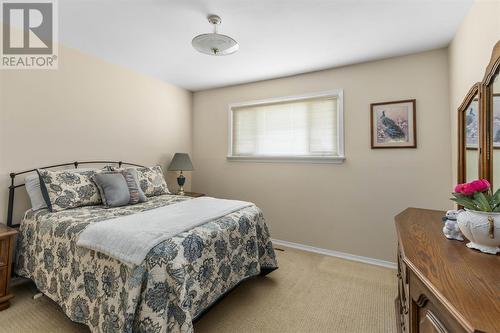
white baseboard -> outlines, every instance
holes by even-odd
[[[397,269],[397,264],[393,262],[367,257],[355,255],[338,251],[314,247],[297,243],[290,242],[276,239],[272,239],[273,244],[278,245],[284,246],[315,253],[336,257],[359,262],[380,266],[393,269]]]

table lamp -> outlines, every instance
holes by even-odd
[[[177,180],[179,187],[178,195],[184,195],[184,189],[183,187],[185,183],[186,179],[183,174],[183,171],[193,171],[193,166],[189,156],[187,153],[175,153],[175,154],[168,168],[168,171],[180,171],[180,174]]]

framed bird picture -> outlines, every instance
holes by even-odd
[[[466,129],[465,127],[466,137],[466,149],[473,150],[478,150],[479,132],[479,120],[478,99],[476,98],[471,101],[469,106],[465,112],[465,123]]]
[[[406,100],[378,103],[371,104],[371,149],[386,148],[417,148],[416,125],[416,99],[411,100]]]
[[[500,93],[494,93],[493,96],[493,148],[496,149],[500,149]]]

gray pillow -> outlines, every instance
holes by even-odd
[[[32,210],[36,211],[40,209],[47,208],[47,205],[41,191],[40,180],[38,174],[33,174],[25,177],[25,184],[26,190],[30,199]]]
[[[124,176],[121,172],[109,172],[105,173],[101,173],[93,175],[93,179],[99,190],[103,203],[107,207],[116,207],[123,206],[129,204],[130,198],[130,192],[128,187],[127,182]]]

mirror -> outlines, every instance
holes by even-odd
[[[459,132],[459,145],[458,182],[461,183],[469,182],[479,178],[480,172],[480,131],[480,109],[481,109],[479,101],[479,82],[472,87],[458,110],[459,114],[458,120]]]
[[[480,94],[480,106],[482,106],[485,112],[485,121],[484,128],[486,132],[485,139],[483,144],[485,153],[481,160],[484,178],[488,179],[492,184],[493,190],[500,188],[500,73],[500,39],[493,49],[491,59],[486,69],[485,75],[482,82],[483,89]]]
[[[466,148],[465,153],[465,182],[469,182],[479,178],[479,105],[478,94],[475,94],[469,106],[465,110],[465,137],[466,141],[465,144]]]
[[[500,75],[497,73],[493,80],[491,87],[491,102],[490,100],[491,114],[492,128],[491,141],[493,145],[493,160],[492,171],[493,189],[497,189],[500,188]]]
[[[486,69],[483,81],[475,84],[468,92],[458,110],[458,183],[470,182],[475,179],[484,178],[490,181],[494,190],[500,189],[500,40],[493,48],[491,59]]]

